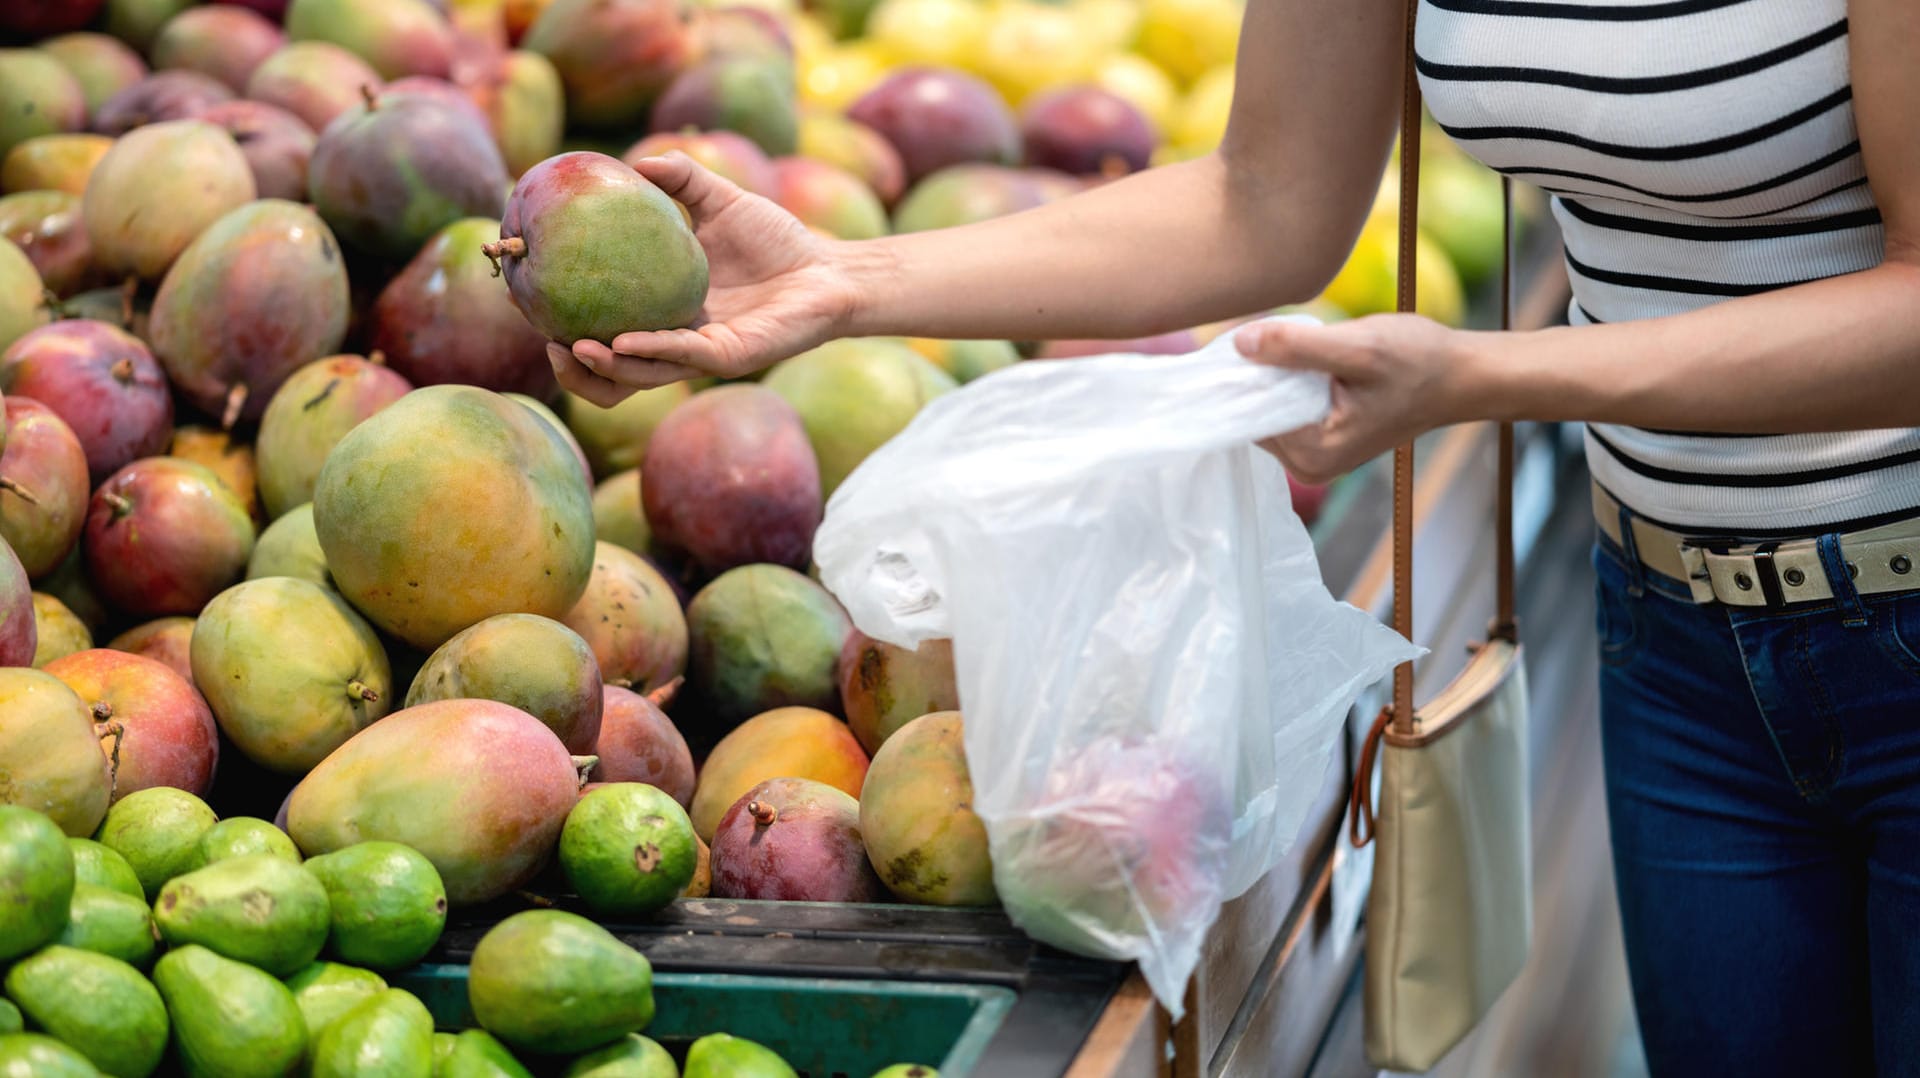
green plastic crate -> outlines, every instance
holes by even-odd
[[[761,1043],[779,1053],[804,1078],[866,1078],[890,1064],[908,1062],[935,1065],[944,1078],[967,1078],[1015,999],[1015,993],[1002,987],[910,982],[762,977],[731,975],[655,973],[656,1018],[645,1032],[681,1058],[692,1041],[708,1033],[725,1032]],[[392,983],[417,995],[434,1014],[439,1029],[450,1031],[474,1027],[464,965],[421,965],[393,979]]]

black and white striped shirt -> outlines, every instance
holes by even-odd
[[[1495,168],[1548,190],[1566,242],[1574,324],[1632,320],[1684,312],[1723,300],[1873,267],[1883,259],[1884,232],[1865,174],[1851,101],[1846,1],[1837,0],[1422,0],[1416,28],[1417,66],[1432,115],[1458,144]],[[1859,526],[1920,507],[1920,429],[1781,436],[1730,436],[1594,424],[1587,429],[1588,457],[1596,478],[1639,514],[1682,530],[1760,537]]]

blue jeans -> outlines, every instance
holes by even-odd
[[[1920,1075],[1920,592],[1863,597],[1854,592],[1834,543],[1824,551],[1836,600],[1768,612],[1681,600],[1678,585],[1641,569],[1604,537],[1596,550],[1604,760],[1616,879],[1636,1011],[1654,1077]]]

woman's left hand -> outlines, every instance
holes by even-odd
[[[1332,377],[1331,410],[1323,422],[1262,442],[1297,480],[1322,484],[1435,427],[1476,418],[1462,386],[1466,335],[1420,316],[1395,314],[1373,316],[1325,326],[1285,323],[1248,326],[1236,332],[1235,344],[1250,360],[1284,368],[1324,372]]]

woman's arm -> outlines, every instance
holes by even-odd
[[[1666,429],[1788,433],[1920,426],[1920,129],[1912,121],[1920,100],[1920,6],[1909,0],[1851,0],[1849,5],[1851,65],[1856,117],[1870,183],[1885,222],[1885,261],[1873,269],[1716,304],[1694,312],[1639,321],[1506,334],[1449,331],[1417,318],[1388,315],[1325,328],[1278,326],[1242,332],[1242,351],[1278,365],[1327,371],[1336,377],[1335,408],[1324,424],[1276,440],[1275,450],[1304,479],[1328,479],[1435,425],[1480,419],[1597,421]]]
[[[1249,0],[1229,128],[1220,150],[1202,159],[1143,172],[1028,212],[965,227],[854,243],[821,240],[780,210],[677,156],[640,163],[641,171],[688,207],[713,269],[705,323],[696,329],[624,334],[610,342],[549,349],[563,385],[606,404],[638,388],[703,374],[741,375],[834,336],[888,334],[1026,339],[1131,336],[1195,324],[1312,297],[1339,268],[1370,208],[1389,149],[1397,113],[1404,10],[1399,0]]]

